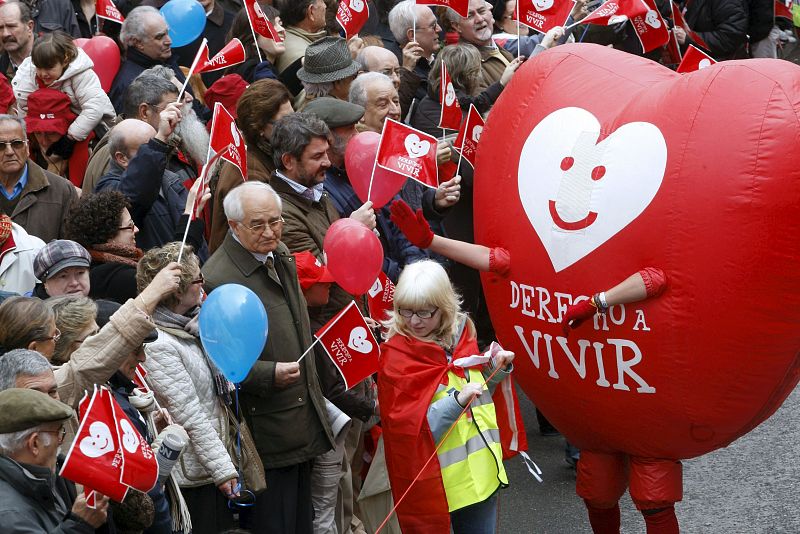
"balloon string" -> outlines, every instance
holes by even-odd
[[[454,429],[459,420],[471,406],[471,401],[462,410],[442,438],[429,458],[401,496],[393,506],[389,513],[376,530],[374,534],[379,534],[384,527],[392,517],[396,510],[433,459],[438,455],[438,452]],[[499,365],[482,384],[481,388],[489,382],[501,368]]]

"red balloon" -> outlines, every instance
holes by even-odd
[[[368,200],[370,181],[374,170],[374,175],[371,192],[369,198],[373,203],[373,208],[378,209],[387,204],[400,190],[406,182],[406,177],[398,173],[384,169],[375,163],[380,138],[380,134],[373,132],[362,132],[352,138],[347,145],[345,155],[345,165],[350,182],[355,192],[364,203]]]
[[[90,39],[80,38],[74,40],[76,46],[82,48],[87,55],[91,58],[94,64],[94,70],[99,78],[102,87],[104,91],[108,92],[119,69],[120,65],[120,52],[116,43],[110,38],[106,36],[95,36]]]
[[[361,295],[371,288],[382,268],[383,260],[383,249],[376,235],[363,224],[353,219],[346,218],[337,220],[331,225],[326,233],[323,243],[323,247],[327,260],[327,267],[338,284],[346,291],[354,295]]]
[[[779,407],[800,379],[800,172],[789,146],[800,146],[800,68],[782,61],[757,59],[724,62],[683,76],[643,58],[595,45],[573,44],[549,50],[523,65],[492,110],[478,148],[475,184],[475,242],[508,248],[512,258],[509,276],[482,275],[492,320],[502,344],[517,353],[515,375],[531,399],[568,439],[581,449],[657,458],[691,458],[727,445],[765,420]],[[606,317],[589,320],[564,338],[560,321],[567,306],[577,299],[611,287],[647,265],[664,270],[669,284],[660,297],[612,308]]]

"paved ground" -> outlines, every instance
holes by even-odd
[[[800,534],[800,388],[797,388],[772,418],[727,448],[684,463],[684,501],[676,507],[682,532],[690,534]],[[575,534],[591,532],[583,505],[574,492],[575,473],[564,462],[563,437],[540,437],[532,404],[521,394],[530,447],[530,454],[543,471],[544,484],[540,484],[531,477],[518,458],[513,459],[506,464],[512,486],[501,494],[500,534]],[[622,510],[623,534],[645,533],[644,522],[626,494],[621,502]]]

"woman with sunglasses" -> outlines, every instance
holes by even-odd
[[[204,351],[199,336],[197,319],[203,294],[199,260],[189,246],[184,251],[180,262],[181,272],[177,290],[162,299],[152,316],[158,332],[158,339],[145,346],[146,360],[143,364],[147,372],[148,382],[164,408],[168,410],[175,422],[183,427],[189,435],[189,440],[173,473],[189,509],[195,534],[222,532],[232,525],[233,517],[227,502],[239,495],[237,470],[226,448],[228,440],[228,423],[225,405],[230,402],[232,386],[210,361]],[[161,269],[178,258],[181,243],[175,242],[146,252],[138,264],[136,277],[138,286],[143,289]]]
[[[117,191],[103,191],[98,193],[82,197],[73,210],[67,224],[67,233],[71,239],[83,245],[91,254],[91,262],[89,275],[90,285],[89,296],[94,299],[108,299],[123,304],[129,299],[137,296],[136,283],[136,265],[144,252],[136,246],[136,236],[139,230],[133,221],[130,211],[130,204],[124,195]],[[196,198],[193,189],[188,196],[184,213],[176,226],[175,240],[181,241],[186,225],[190,223],[187,243],[195,247],[202,245],[204,226],[202,219],[196,218],[189,223],[189,217]],[[200,200],[195,213],[200,213],[210,197],[210,193],[206,192]]]
[[[497,490],[509,484],[502,462],[503,457],[492,391],[511,372],[514,353],[497,349],[485,362],[461,367],[457,359],[479,354],[473,323],[460,308],[460,301],[444,269],[434,261],[427,260],[408,265],[401,274],[394,295],[394,309],[385,325],[387,341],[382,345],[378,376],[378,389],[387,467],[395,502],[405,493],[418,473],[420,477],[397,510],[401,529],[406,534],[434,532],[474,533],[487,534],[495,532]],[[434,454],[439,461],[426,462]]]

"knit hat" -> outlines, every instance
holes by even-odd
[[[298,252],[293,254],[296,260],[297,273],[300,284],[303,289],[307,289],[317,283],[324,283],[333,282],[334,279],[324,264],[323,264],[309,251]]]
[[[34,274],[40,281],[44,282],[62,270],[68,267],[82,267],[89,268],[91,261],[91,257],[88,251],[82,246],[75,241],[67,240],[53,240],[42,248],[37,254],[34,260]]]
[[[216,101],[223,105],[228,112],[235,118],[237,118],[237,113],[236,108],[239,100],[244,91],[248,86],[245,80],[238,74],[229,74],[220,78],[211,85],[207,90],[204,97],[206,106],[213,111]]]
[[[353,60],[345,39],[338,37],[324,37],[309,45],[306,49],[303,67],[298,70],[296,78],[309,83],[324,83],[338,81],[356,75],[362,67],[360,63]]]
[[[50,88],[40,88],[30,94],[28,98],[28,111],[25,119],[28,133],[43,132],[55,132],[65,136],[70,125],[77,116],[70,109],[71,102],[68,96],[63,92]]]

